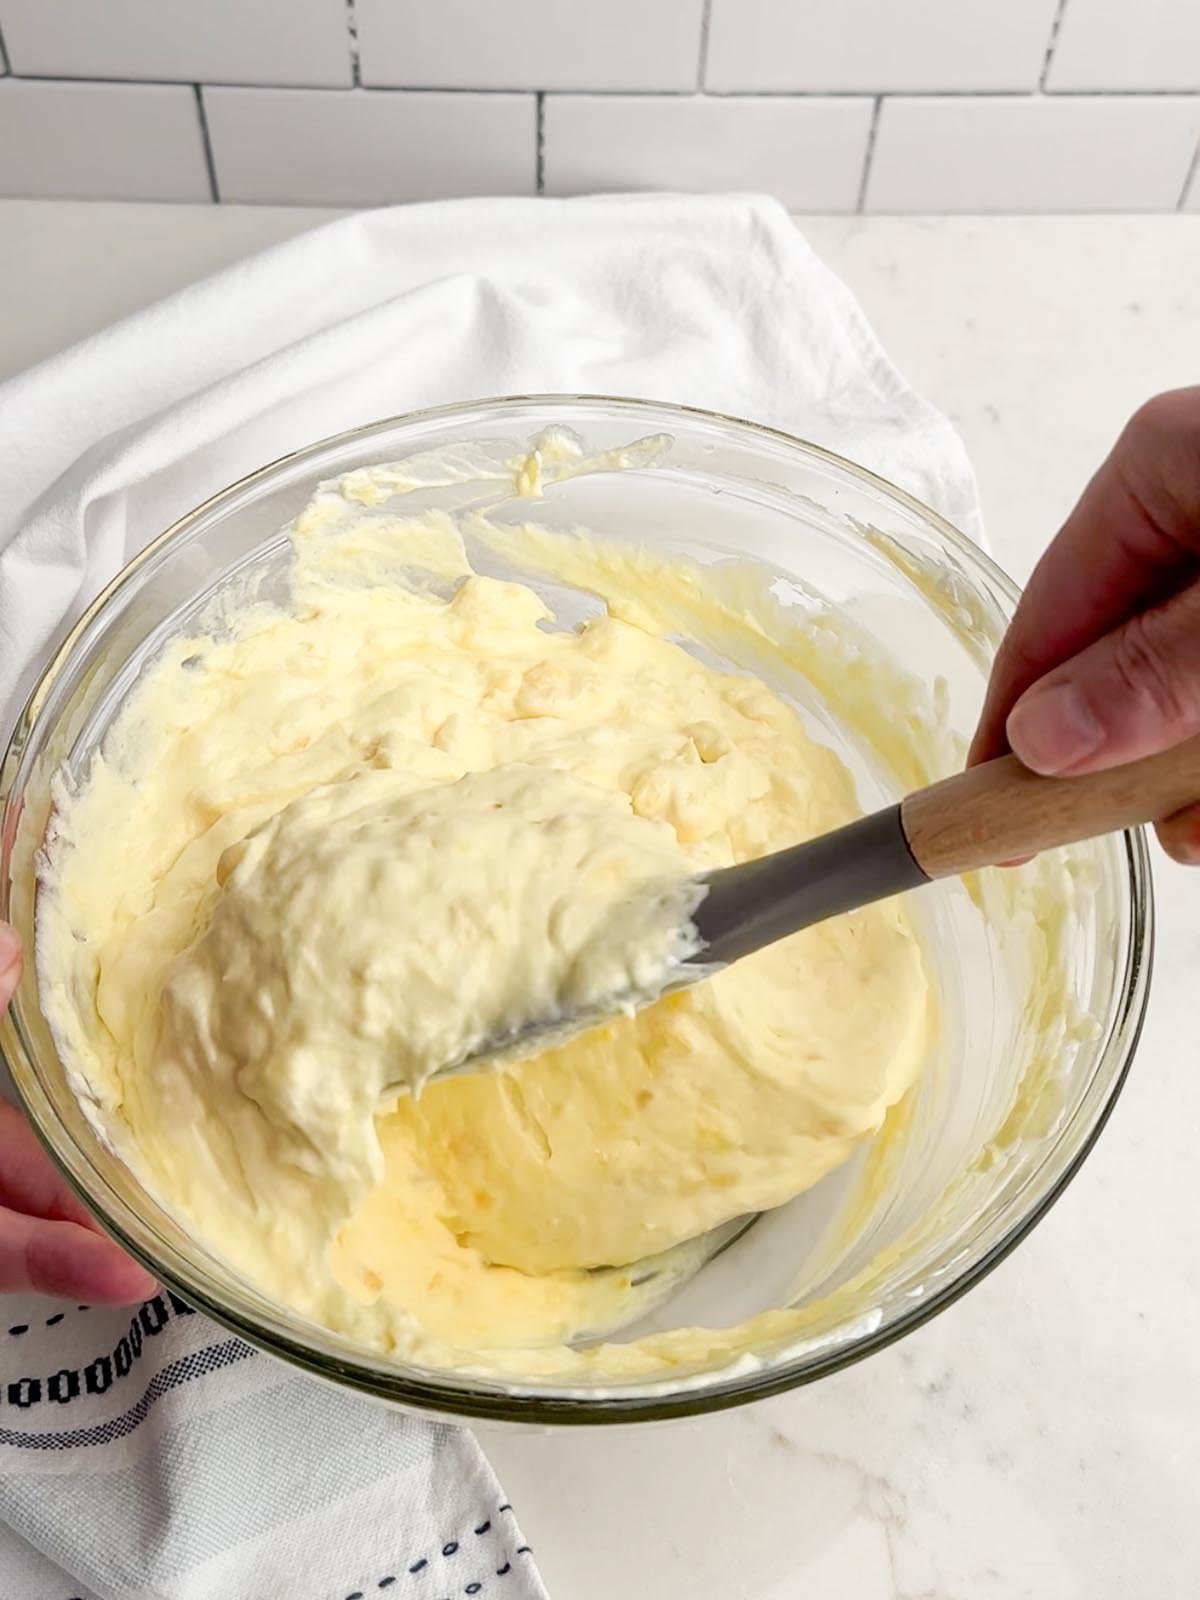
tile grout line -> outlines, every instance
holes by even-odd
[[[1148,99],[1169,98],[1194,100],[1200,98],[1195,90],[1137,88],[1133,89],[1104,89],[1085,88],[1081,89],[1060,89],[1046,92],[1047,98],[1065,102],[1077,99],[1089,98],[1099,100]],[[1043,92],[1039,90],[1019,97],[1035,98]]]
[[[1052,20],[1050,33],[1037,86],[1037,93],[1042,94],[1046,93],[1046,85],[1066,10],[1067,0],[1057,0],[1054,16]]]
[[[0,32],[0,73],[6,74],[11,73],[11,64],[8,58],[2,32]]]
[[[707,70],[713,0],[703,0],[701,19],[697,69],[696,92],[703,93],[705,89],[705,81]]]
[[[353,89],[362,87],[360,50],[356,7],[356,0],[345,0],[345,10]]]
[[[868,134],[860,183],[855,210],[857,214],[863,214],[865,206],[868,185],[875,149],[884,95],[877,95],[875,99]]]
[[[830,89],[742,90],[737,91],[705,90],[703,97],[733,103],[749,100],[872,100],[880,97],[898,100],[955,100],[1002,99],[1008,101],[1034,101],[1041,96],[1036,84],[1032,89],[944,90],[834,90]],[[9,71],[14,81],[60,84],[143,87],[195,87],[193,80],[178,78],[67,77],[49,73],[13,72]],[[364,94],[374,96],[417,94],[493,96],[526,96],[545,91],[454,85],[373,85],[363,89]],[[1050,98],[1066,102],[1079,99],[1112,100],[1172,98],[1200,102],[1200,92],[1192,89],[1087,89],[1051,91]],[[350,89],[326,84],[296,83],[251,84],[212,78],[206,81],[205,88],[235,88],[249,93],[261,91],[339,95],[349,94]],[[695,87],[680,89],[569,90],[562,93],[581,99],[648,98],[678,100],[696,97]]]
[[[201,84],[193,84],[202,143],[210,189],[211,201],[216,204],[220,204],[220,193],[202,89]]]
[[[535,193],[540,196],[545,193],[545,111],[546,93],[540,90],[536,96],[536,107],[535,114],[536,124],[535,147]]]
[[[1176,212],[1182,212],[1185,204],[1189,198],[1189,193],[1194,181],[1200,186],[1200,139],[1198,139],[1197,146],[1185,176],[1179,199],[1176,208]]]
[[[722,101],[790,99],[804,100],[819,99],[839,100],[873,98],[877,96],[900,100],[961,100],[1002,99],[1008,101],[1033,101],[1042,97],[1042,90],[1035,84],[1029,88],[949,89],[741,89],[732,91],[712,88],[704,90],[705,97]],[[1086,88],[1050,91],[1048,98],[1065,101],[1088,98],[1099,100],[1168,98],[1199,100],[1200,92],[1194,89],[1105,89]],[[578,96],[600,98],[613,95],[670,98],[693,95],[695,90],[625,89],[598,91],[571,91]]]

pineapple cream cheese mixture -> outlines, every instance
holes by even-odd
[[[560,626],[531,586],[473,573],[449,518],[388,515],[386,468],[324,484],[293,528],[287,604],[245,597],[168,645],[139,679],[81,787],[60,790],[42,864],[37,953],[45,1007],[79,1096],[107,1140],[184,1227],[262,1292],[360,1345],[417,1364],[536,1376],[646,1373],[711,1352],[713,1335],[686,1329],[643,1345],[605,1343],[693,1270],[713,1228],[795,1197],[846,1159],[914,1082],[930,1041],[930,983],[902,904],[887,901],[791,937],[690,988],[662,993],[689,944],[695,873],[745,860],[840,825],[859,814],[853,781],[836,755],[810,738],[794,709],[756,678],[707,666],[655,618],[638,552],[575,535],[528,534],[542,566],[605,598],[602,612],[575,629]],[[435,1080],[429,1074],[524,1020],[603,999],[619,1007],[613,1020],[538,1054]],[[702,569],[659,564],[652,579],[660,598],[676,583],[698,597]],[[620,1004],[647,990],[662,997],[631,1015]]]

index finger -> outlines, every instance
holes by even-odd
[[[54,1166],[21,1112],[6,1101],[0,1100],[0,1205],[40,1219],[69,1221],[91,1228],[95,1227],[92,1217]]]
[[[54,1297],[85,1300],[89,1304],[133,1304],[156,1293],[154,1279],[107,1237],[66,1221],[46,1221],[0,1208],[0,1292],[22,1292],[31,1290]]]

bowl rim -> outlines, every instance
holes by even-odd
[[[1093,1122],[1055,1181],[979,1258],[873,1332],[800,1358],[702,1387],[689,1385],[670,1394],[629,1392],[609,1395],[564,1385],[562,1394],[474,1386],[472,1375],[449,1372],[445,1380],[428,1381],[413,1368],[373,1365],[347,1350],[320,1351],[281,1329],[270,1329],[216,1299],[185,1263],[168,1271],[110,1210],[137,1214],[119,1195],[113,1207],[98,1200],[56,1142],[57,1114],[28,1059],[12,1008],[0,1017],[0,1058],[7,1066],[22,1107],[53,1164],[104,1228],[165,1287],[259,1350],[327,1382],[417,1413],[496,1423],[575,1425],[613,1425],[705,1415],[782,1393],[839,1372],[915,1331],[954,1303],[998,1266],[1047,1214],[1081,1168],[1106,1125],[1129,1075],[1147,1009],[1154,948],[1154,893],[1144,829],[1124,833],[1130,923],[1123,971],[1116,979],[1120,1003],[1105,1048],[1122,1056]],[[651,415],[731,428],[832,466],[913,512],[1014,603],[1021,591],[986,550],[910,492],[832,450],[771,426],[717,411],[678,403],[602,394],[532,393],[478,398],[405,412],[350,428],[287,452],[226,485],[174,520],[137,552],[100,591],[68,630],[37,677],[7,737],[0,765],[0,808],[4,813],[0,915],[7,915],[11,896],[12,788],[26,743],[35,728],[42,704],[82,635],[106,607],[154,558],[222,504],[310,458],[401,428],[536,408],[565,412],[603,406],[644,418]],[[80,1152],[80,1165],[89,1171],[92,1163]],[[317,1337],[329,1332],[313,1324]]]

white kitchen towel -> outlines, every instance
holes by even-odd
[[[977,504],[965,452],[947,421],[912,393],[885,358],[852,296],[812,253],[784,212],[767,199],[646,197],[565,201],[470,201],[376,211],[332,223],[193,286],[0,387],[0,691],[10,717],[49,649],[119,566],[173,519],[245,471],[325,435],[419,406],[508,393],[598,392],[684,402],[756,419],[819,442],[878,470],[974,532]],[[360,1594],[411,1600],[525,1600],[543,1591],[512,1514],[471,1435],[382,1412],[291,1375],[164,1296],[132,1314],[0,1305],[0,1518],[10,1529],[10,1554],[0,1545],[0,1595],[29,1600],[340,1600]]]
[[[412,1420],[294,1373],[219,1328],[164,1290],[140,1307],[120,1311],[62,1304],[31,1296],[0,1296],[0,1597],[9,1600],[292,1600],[459,1600],[545,1600],[531,1552],[477,1442],[465,1429]]]

